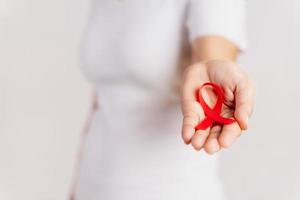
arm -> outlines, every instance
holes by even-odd
[[[216,60],[221,60],[236,61],[238,50],[235,45],[223,37],[219,36],[208,36],[204,37],[201,37],[195,40],[192,45],[192,55],[193,63],[201,61]]]

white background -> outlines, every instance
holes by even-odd
[[[89,107],[90,87],[81,75],[78,65],[78,49],[80,45],[80,38],[89,14],[89,1],[75,0],[53,0],[49,1],[33,0],[0,0],[0,200],[60,200],[66,198],[73,168],[79,136]],[[300,133],[299,129],[300,97],[300,61],[300,0],[253,0],[248,2],[249,51],[241,57],[241,65],[248,70],[255,82],[257,89],[257,99],[255,114],[252,119],[252,127],[232,148],[221,153],[221,170],[220,175],[225,184],[226,193],[230,200],[263,200],[267,199],[278,200],[300,200]]]

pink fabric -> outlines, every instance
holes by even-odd
[[[95,91],[93,91],[92,96],[92,104],[88,112],[88,114],[82,130],[81,133],[79,141],[78,150],[76,161],[75,166],[74,164],[73,174],[71,182],[69,196],[68,195],[68,200],[74,200],[76,199],[75,194],[75,190],[77,181],[77,177],[79,169],[80,163],[82,157],[83,143],[85,140],[85,138],[89,131],[93,117],[98,108],[97,97],[97,95]]]

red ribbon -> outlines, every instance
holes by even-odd
[[[202,107],[206,117],[195,127],[195,130],[205,130],[215,124],[222,124],[224,125],[234,123],[235,121],[234,119],[226,118],[225,118],[220,115],[221,113],[222,107],[224,100],[224,93],[221,87],[215,83],[207,82],[202,85],[196,92],[197,100],[199,102]],[[202,96],[202,91],[205,86],[211,86],[217,96],[217,100],[215,106],[212,108],[209,107],[205,101]]]

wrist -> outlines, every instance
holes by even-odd
[[[211,59],[207,60],[204,60],[195,62],[191,65],[198,65],[204,68],[208,68],[212,66],[220,66],[220,67],[224,65],[236,65],[236,62],[228,59]]]

